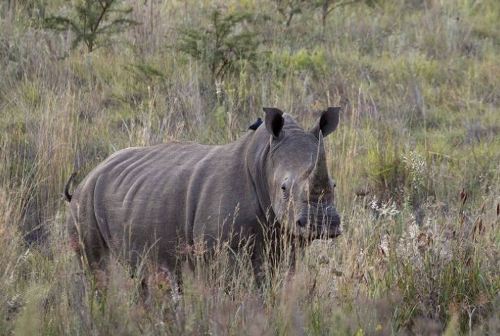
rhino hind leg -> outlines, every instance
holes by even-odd
[[[98,229],[96,220],[92,212],[76,203],[72,203],[68,216],[66,224],[71,247],[75,252],[78,258],[81,270],[88,267],[92,270],[104,270],[107,266],[109,255],[109,250]]]
[[[172,272],[168,267],[156,266],[155,268],[144,271],[142,275],[140,290],[140,296],[146,303],[150,303],[155,298],[167,295],[171,297],[176,304],[180,299],[182,295],[182,280],[180,272]]]

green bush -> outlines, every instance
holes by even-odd
[[[121,0],[75,0],[69,16],[51,16],[45,19],[45,27],[57,31],[70,31],[73,35],[72,48],[76,48],[81,43],[85,44],[88,52],[91,52],[97,48],[109,44],[109,39],[114,35],[123,31],[129,27],[138,23],[130,18],[131,8],[120,6]]]
[[[180,40],[176,46],[178,50],[192,57],[205,63],[208,67],[212,78],[214,82],[222,80],[226,75],[237,71],[240,63],[245,62],[252,64],[257,60],[257,53],[260,43],[256,33],[251,30],[247,25],[252,24],[253,20],[253,14],[244,12],[230,14],[226,14],[218,9],[214,9],[210,15],[209,20],[208,28],[187,28],[181,29]]]

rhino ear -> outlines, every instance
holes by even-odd
[[[276,138],[278,138],[283,127],[284,123],[283,112],[280,110],[276,108],[268,108],[264,107],[263,109],[266,115],[265,116],[265,124],[266,128],[270,134],[271,134]]]
[[[319,139],[320,131],[324,137],[325,137],[334,131],[338,127],[339,119],[340,107],[328,107],[327,110],[323,111],[315,126],[309,131]]]

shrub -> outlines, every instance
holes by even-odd
[[[229,73],[237,69],[240,62],[245,62],[253,63],[257,57],[257,52],[260,42],[257,38],[255,33],[248,28],[244,26],[245,22],[249,23],[253,22],[251,13],[246,12],[231,14],[225,14],[217,9],[211,13],[209,27],[205,29],[201,28],[186,28],[181,30],[181,34],[180,41],[177,45],[177,49],[182,52],[189,55],[195,59],[205,62],[208,66],[213,80],[218,81],[222,79]]]
[[[57,31],[71,31],[74,35],[72,43],[72,48],[76,48],[80,43],[84,43],[89,53],[99,47],[109,43],[109,38],[114,35],[137,23],[129,18],[132,8],[124,7],[120,6],[120,0],[82,0],[74,3],[72,13],[68,16],[50,16],[45,21],[45,27]]]

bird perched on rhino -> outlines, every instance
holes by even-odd
[[[253,131],[257,130],[257,129],[263,122],[261,118],[259,116],[256,121],[254,123],[250,125],[248,129],[251,130],[255,130]]]

